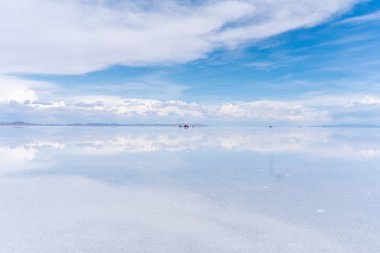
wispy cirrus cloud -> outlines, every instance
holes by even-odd
[[[357,24],[361,23],[366,22],[380,21],[380,11],[376,11],[371,13],[363,15],[345,19],[338,22],[338,24]]]

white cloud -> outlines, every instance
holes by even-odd
[[[55,85],[52,83],[42,81],[38,81],[23,79],[15,77],[3,75],[0,75],[0,104],[4,104],[13,102],[22,103],[32,103],[38,101],[38,99],[45,97],[50,97],[54,90]]]
[[[17,79],[13,78],[5,77],[0,76],[0,103],[8,103],[13,101],[16,102],[23,103],[26,101],[33,101],[37,100],[37,96],[35,92],[32,90],[31,86],[35,87],[36,83],[36,82]]]
[[[196,103],[189,103],[182,101],[171,100],[165,101],[151,99],[129,98],[125,98],[114,96],[83,96],[79,97],[74,97],[70,99],[72,103],[67,105],[67,108],[75,110],[96,111],[100,111],[112,114],[124,115],[131,117],[137,116],[144,117],[183,117],[200,118],[204,116],[202,112],[202,107]]]
[[[10,121],[17,120],[36,122],[53,123],[94,122],[124,122],[132,120],[128,122],[161,122],[165,121],[175,123],[183,121],[203,122],[207,123],[220,121],[241,122],[253,122],[269,124],[276,124],[319,125],[329,123],[380,124],[380,115],[379,111],[380,97],[367,94],[319,95],[309,95],[301,99],[283,100],[257,100],[241,102],[231,102],[207,104],[174,100],[147,99],[116,96],[89,95],[73,96],[64,92],[51,83],[26,80],[5,76],[0,76],[0,106],[3,115],[9,115]]]
[[[346,103],[345,107],[352,107],[365,105],[374,106],[380,106],[380,98],[378,98],[371,96],[365,96],[365,97],[353,99]]]
[[[81,121],[89,122],[93,120],[94,116],[101,121],[106,121],[113,118],[118,120],[127,119],[146,119],[155,120],[166,119],[204,122],[216,120],[262,122],[283,123],[320,124],[335,121],[334,114],[341,114],[348,115],[360,111],[365,111],[372,112],[372,118],[370,117],[366,120],[376,119],[380,116],[377,112],[380,104],[380,100],[373,97],[364,96],[362,97],[319,97],[311,98],[307,101],[300,100],[284,101],[259,100],[248,102],[234,102],[218,104],[208,104],[192,103],[176,100],[160,100],[133,98],[126,98],[114,96],[85,96],[81,97],[76,97],[60,98],[57,100],[37,100],[27,103],[23,102],[25,98],[21,99],[16,103],[8,101],[7,104],[3,102],[3,106],[8,106],[8,111],[19,112],[27,111],[32,119],[34,115],[53,115],[58,114],[69,120],[65,123],[70,123],[74,115],[81,115]],[[367,117],[370,115],[363,115]]]
[[[219,107],[217,109],[215,113],[218,115],[230,118],[242,118],[254,120],[277,121],[319,121],[319,122],[328,120],[328,113],[322,110],[318,111],[311,108],[309,108],[298,102],[275,101],[263,100],[258,101],[239,103],[229,103],[223,104]]]
[[[109,115],[117,115],[128,118],[141,118],[151,119],[164,118],[181,119],[202,120],[213,119],[240,120],[284,122],[319,122],[329,120],[328,112],[321,110],[316,110],[311,107],[308,107],[297,101],[277,101],[261,100],[249,102],[241,102],[207,105],[192,103],[176,100],[170,100],[166,101],[149,99],[131,98],[125,98],[114,96],[85,96],[81,97],[71,97],[64,101],[61,100],[44,102],[42,101],[36,101],[22,105],[25,107],[34,109],[34,111],[43,112],[48,109],[53,110],[59,111],[69,116],[73,113],[78,112],[82,112],[85,118],[89,114],[103,113]]]
[[[77,129],[73,132],[71,128],[59,128],[46,131],[33,131],[33,136],[22,136],[16,139],[12,138],[2,138],[0,145],[0,175],[20,171],[26,171],[32,169],[43,169],[48,164],[53,164],[58,156],[65,160],[66,155],[94,156],[94,157],[113,156],[139,153],[170,152],[200,151],[209,149],[216,151],[228,150],[233,151],[248,151],[253,153],[278,153],[295,154],[320,159],[342,159],[349,160],[380,159],[380,136],[376,130],[350,129],[302,128],[276,128],[272,129],[264,128],[217,128],[213,127],[197,128],[187,131],[175,127],[159,128],[112,128],[102,129],[94,128]],[[3,130],[3,137],[13,133],[13,129]],[[164,166],[157,166],[161,169],[171,169]],[[353,143],[352,138],[358,139]],[[176,157],[175,153],[171,157]]]
[[[380,105],[380,96],[365,94],[361,94],[347,94],[337,95],[315,96],[308,96],[303,100],[299,101],[309,108],[313,108],[317,110],[321,110],[322,109],[328,112],[331,119],[330,124],[367,124],[380,125],[380,115],[379,111]]]
[[[63,73],[67,74],[84,73],[104,68],[116,64],[134,65],[182,63],[202,58],[215,49],[236,47],[249,41],[258,40],[294,29],[311,26],[324,21],[348,9],[361,0],[302,0],[298,1],[288,0],[277,1],[253,0],[192,1],[181,1],[177,0],[140,2],[131,0],[117,1],[74,0],[66,1],[42,0],[0,0],[0,56],[0,73],[18,72]]]
[[[307,96],[303,99],[299,101],[306,106],[313,107],[338,108],[343,109],[351,110],[355,110],[355,108],[365,107],[374,109],[380,105],[380,98],[379,96],[367,93],[358,93],[356,94],[351,94],[329,95],[323,95]]]
[[[30,103],[27,105],[37,109],[44,109],[61,108],[65,108],[66,106],[65,102],[61,101],[57,101],[59,102],[49,102],[47,103],[37,102]]]
[[[340,24],[353,24],[371,22],[376,21],[380,21],[380,11],[377,11],[375,12],[363,15],[350,18],[345,19],[337,23]]]

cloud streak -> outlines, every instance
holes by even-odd
[[[350,18],[345,19],[337,23],[340,24],[356,24],[369,22],[373,22],[380,21],[380,11],[375,11],[375,12],[363,15]]]

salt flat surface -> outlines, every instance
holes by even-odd
[[[380,252],[380,129],[254,128],[196,128],[187,130],[168,127],[93,128],[89,127],[34,127],[30,128],[0,128],[0,252],[166,252],[264,252],[285,253],[312,252],[351,253]]]

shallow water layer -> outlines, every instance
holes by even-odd
[[[98,127],[43,127],[17,128],[1,127],[0,132],[0,252],[233,252],[330,252],[334,253],[365,252],[380,252],[380,129],[256,128],[222,128],[204,127],[185,130],[172,127]]]

